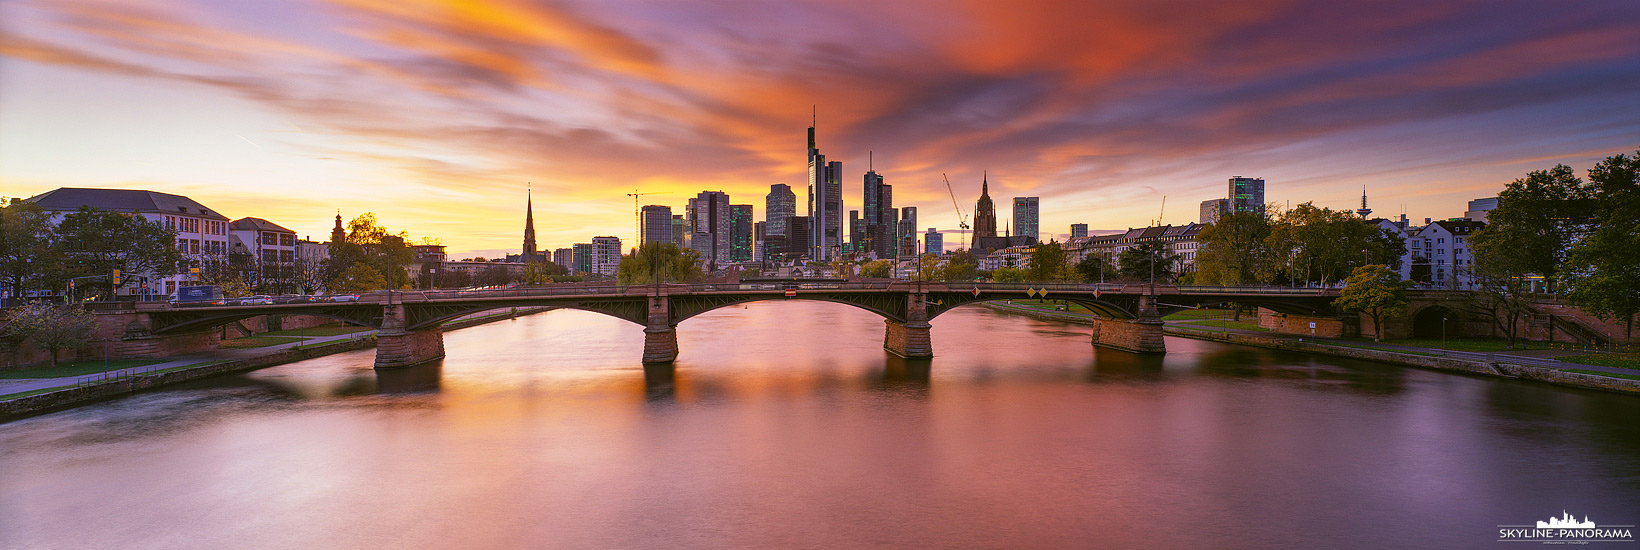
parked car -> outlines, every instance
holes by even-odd
[[[170,302],[173,307],[180,307],[216,306],[225,305],[225,300],[219,287],[212,285],[204,285],[202,286],[189,286],[179,287],[176,294],[172,296]]]
[[[325,301],[330,302],[358,302],[358,296],[354,294],[342,294],[340,295],[333,295],[326,297]]]

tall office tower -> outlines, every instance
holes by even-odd
[[[1015,197],[1013,203],[1013,215],[1012,220],[1013,230],[1017,232],[1022,236],[1029,237],[1033,243],[1040,238],[1039,227],[1039,197]]]
[[[848,227],[849,240],[845,249],[851,253],[863,253],[865,240],[864,235],[865,227],[860,216],[859,210],[850,210]]]
[[[917,253],[917,206],[907,206],[900,209],[900,220],[898,225],[899,241],[899,255],[903,257],[914,257]]]
[[[1200,206],[1199,223],[1205,225],[1216,224],[1223,214],[1227,212],[1230,204],[1229,199],[1211,199],[1201,202]]]
[[[592,239],[592,255],[590,272],[612,277],[617,275],[619,262],[622,255],[621,246],[621,241],[618,237],[608,236],[599,236]]]
[[[754,234],[753,205],[746,204],[744,205],[730,205],[729,218],[729,262],[748,262],[753,260]]]
[[[880,259],[893,258],[897,248],[896,215],[889,213],[893,209],[892,186],[884,183],[884,178],[873,170],[864,174],[863,191],[864,213],[863,222],[865,226],[862,231],[867,246],[861,250],[870,252]]]
[[[766,199],[765,217],[768,224],[768,235],[787,235],[786,222],[788,218],[796,216],[796,196],[787,184],[772,184]]]
[[[703,191],[691,200],[693,207],[691,211],[694,219],[690,247],[700,253],[701,259],[709,271],[725,266],[730,262],[730,208],[728,195],[718,191]]]
[[[1233,176],[1229,181],[1229,197],[1230,205],[1229,212],[1263,212],[1265,208],[1265,181],[1260,178],[1245,178],[1241,176]]]
[[[656,205],[643,206],[640,213],[640,246],[651,242],[662,243],[671,243],[675,240],[672,234],[673,226],[673,217],[670,206]]]
[[[535,229],[533,223],[533,218],[532,203],[529,191],[527,189],[526,212],[526,227],[525,225],[522,247],[522,257],[525,263],[529,263],[540,259],[535,236]]]
[[[1498,205],[1498,197],[1491,197],[1489,198],[1482,198],[1468,201],[1466,211],[1464,217],[1474,221],[1487,222],[1490,211],[1495,210]]]
[[[827,162],[825,156],[816,148],[815,128],[812,124],[808,129],[809,195],[808,211],[811,227],[811,247],[810,258],[819,261],[829,261],[833,253],[841,248],[843,225],[843,206],[841,176],[843,167],[840,161]]]
[[[1073,238],[1088,237],[1088,225],[1084,223],[1079,223],[1077,224],[1071,224],[1070,229],[1070,237]]]
[[[681,249],[687,246],[687,238],[688,234],[686,222],[683,215],[679,214],[675,214],[671,216],[672,232],[672,243]]]
[[[761,262],[766,260],[767,221],[754,222],[753,260]]]
[[[572,248],[559,248],[554,251],[553,256],[553,262],[567,270],[573,270],[574,266],[574,256]]]
[[[928,228],[924,236],[924,252],[937,255],[943,254],[943,235],[934,228]]]
[[[586,274],[593,273],[593,268],[594,246],[592,243],[576,243],[572,245],[573,255],[573,266],[565,266],[571,270],[572,274]]]
[[[808,217],[804,216],[795,216],[788,218],[787,228],[788,232],[785,236],[786,244],[783,254],[785,259],[790,260],[805,257],[811,250],[808,245],[812,240],[810,233],[812,226]]]
[[[996,218],[994,204],[988,193],[988,176],[982,176],[982,193],[976,205],[974,223],[974,230],[970,244],[971,248],[979,248],[980,238],[996,237]]]

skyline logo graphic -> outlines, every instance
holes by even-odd
[[[1539,520],[1534,526],[1526,525],[1498,525],[1498,542],[1535,542],[1555,544],[1586,544],[1598,542],[1622,542],[1633,543],[1637,540],[1633,536],[1634,525],[1599,525],[1584,514],[1581,521],[1564,509],[1560,517],[1551,516],[1547,521]]]

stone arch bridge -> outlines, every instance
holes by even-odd
[[[956,307],[986,301],[1041,298],[1063,300],[1083,306],[1102,317],[1093,327],[1092,345],[1145,353],[1164,353],[1161,317],[1178,310],[1231,302],[1264,308],[1294,319],[1311,318],[1337,322],[1339,315],[1331,305],[1337,290],[1228,287],[1204,287],[1120,284],[1026,284],[1022,283],[812,282],[795,281],[778,283],[676,284],[633,286],[551,286],[492,290],[374,293],[358,302],[179,308],[141,312],[154,336],[195,333],[254,316],[272,314],[321,316],[378,329],[377,367],[398,367],[426,362],[444,356],[440,324],[465,315],[498,308],[545,307],[586,310],[620,318],[644,326],[645,344],[641,359],[646,363],[671,363],[679,353],[676,336],[678,323],[705,312],[749,302],[771,300],[815,300],[846,304],[870,311],[885,319],[884,349],[904,357],[932,357],[929,320]]]

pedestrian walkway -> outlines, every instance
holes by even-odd
[[[366,338],[374,335],[376,331],[371,330],[338,335],[305,337],[296,341],[256,348],[229,348],[172,357],[165,362],[98,373],[66,377],[24,380],[0,385],[0,399],[7,395],[71,386],[90,381],[107,378],[114,378],[195,365],[246,359],[270,354],[295,347]]]

